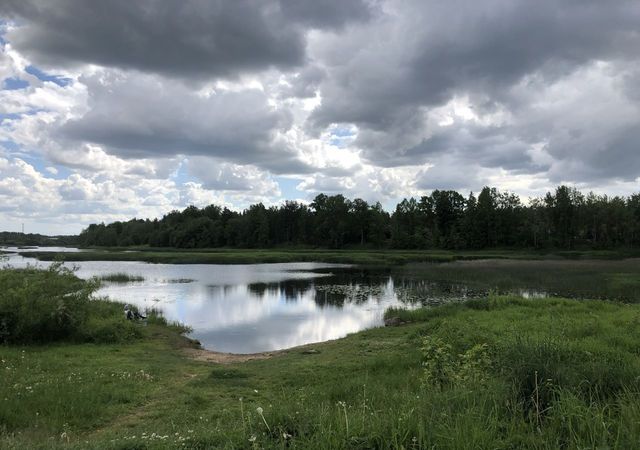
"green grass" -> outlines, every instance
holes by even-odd
[[[640,302],[640,259],[625,259],[621,260],[523,260],[459,261],[442,264],[409,264],[397,271],[398,277],[402,276],[420,280],[426,280],[444,285],[462,285],[480,292],[494,291],[503,293],[513,291],[544,291],[547,295],[577,298],[589,298],[612,299],[628,302]]]
[[[141,261],[155,263],[191,264],[201,263],[222,264],[278,263],[293,262],[319,262],[370,265],[394,265],[412,262],[449,262],[458,260],[501,259],[517,260],[526,259],[617,259],[640,255],[640,253],[630,249],[615,251],[538,251],[516,250],[455,251],[437,250],[363,250],[359,249],[339,250],[305,249],[198,249],[192,250],[161,248],[131,247],[133,248],[122,248],[89,249],[82,252],[52,252],[42,251],[19,253],[23,256],[33,257],[46,261],[61,259],[68,261]]]
[[[225,365],[194,361],[183,355],[182,348],[191,344],[172,329],[154,324],[142,328],[145,338],[122,344],[68,344],[0,347],[3,377],[0,381],[0,447],[5,448],[302,448],[635,448],[640,438],[640,306],[598,301],[576,301],[556,298],[539,300],[494,296],[488,299],[421,310],[389,312],[413,322],[407,326],[371,329],[338,340],[290,350],[268,359]],[[427,382],[444,373],[442,383]]]
[[[105,281],[117,283],[140,282],[144,281],[146,279],[142,276],[138,275],[133,275],[123,272],[118,272],[116,273],[106,274],[99,277],[100,281]]]

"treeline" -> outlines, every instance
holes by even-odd
[[[0,245],[5,246],[65,246],[78,245],[78,236],[47,236],[39,234],[12,232],[0,232]]]
[[[158,220],[133,220],[108,224],[92,224],[80,234],[80,245],[95,246],[119,246],[148,245],[154,247],[197,248],[233,247],[244,248],[261,248],[279,246],[308,246],[334,248],[356,247],[415,249],[477,249],[502,247],[525,248],[551,248],[572,249],[576,247],[602,249],[626,246],[640,246],[640,193],[627,197],[586,194],[568,186],[560,186],[542,198],[534,198],[525,206],[516,194],[485,187],[476,198],[472,192],[467,198],[453,190],[436,190],[426,197],[403,199],[392,214],[384,211],[380,203],[370,204],[361,199],[350,200],[341,195],[329,196],[321,193],[308,205],[292,201],[268,208],[258,203],[239,213],[213,204],[201,209],[191,205],[182,211],[172,211]]]

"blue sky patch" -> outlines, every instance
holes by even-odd
[[[16,120],[20,118],[21,116],[20,114],[12,113],[0,113],[0,123],[1,123],[6,120]],[[11,141],[4,141],[1,143],[9,142]]]
[[[16,77],[11,77],[13,78],[6,78],[3,83],[3,90],[17,90],[26,88],[30,85],[29,82]]]
[[[348,127],[343,127],[337,126],[330,129],[331,136],[330,140],[330,144],[339,148],[344,148],[350,144],[356,134],[352,128]]]
[[[193,177],[191,177],[187,170],[185,160],[182,160],[173,174],[170,175],[170,177],[177,185],[181,185],[187,182],[196,181]]]
[[[25,67],[26,72],[38,78],[39,80],[53,82],[59,86],[64,87],[72,83],[72,79],[56,75],[47,74],[33,65]]]
[[[65,179],[73,173],[70,170],[63,166],[54,164],[46,160],[41,156],[37,154],[30,153],[28,154],[23,154],[20,158],[35,168],[40,173],[47,178],[58,179]],[[54,167],[57,171],[57,173],[52,173],[47,170],[46,171],[47,167]]]
[[[302,197],[306,196],[300,192],[302,191],[297,190],[296,186],[303,180],[294,178],[275,177],[274,179],[278,184],[282,193],[282,197],[286,199],[291,200]]]

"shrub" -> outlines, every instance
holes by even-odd
[[[56,262],[47,269],[32,267],[17,269],[6,267],[0,270],[0,343],[19,344],[46,343],[64,340],[68,341],[100,343],[114,343],[131,341],[142,336],[140,325],[126,320],[122,311],[123,305],[103,299],[93,299],[92,295],[99,285],[99,280],[84,281],[76,277],[73,270],[63,266],[61,262]],[[166,326],[166,320],[162,319],[155,320],[156,312],[150,322]]]
[[[95,282],[85,282],[76,277],[71,269],[66,268],[58,261],[45,270],[30,267],[25,269],[13,269],[5,268],[0,271],[0,338],[2,342],[15,343],[50,342],[72,337],[88,316],[88,304],[92,293],[99,285]]]

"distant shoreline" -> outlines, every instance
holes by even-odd
[[[128,249],[90,249],[80,252],[37,251],[16,252],[22,256],[35,258],[42,261],[51,261],[61,259],[67,261],[139,261],[153,263],[188,264],[245,264],[270,263],[315,262],[353,264],[362,265],[395,265],[416,262],[451,262],[459,260],[497,259],[529,260],[562,259],[622,259],[640,256],[640,251],[630,249],[613,251],[609,250],[563,251],[556,250],[540,251],[510,250],[460,251],[424,250],[338,250],[304,249],[287,250],[281,249],[205,249],[189,250],[132,248]]]

